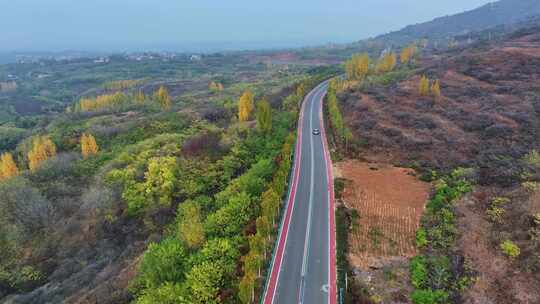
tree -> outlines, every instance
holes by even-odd
[[[277,216],[278,210],[279,212],[280,199],[279,195],[273,190],[275,189],[270,188],[262,194],[261,201],[262,212],[263,216],[267,217],[267,218],[271,219],[272,225],[275,225],[275,220]]]
[[[352,80],[363,80],[367,74],[369,70],[369,56],[366,52],[362,54],[354,54],[350,60],[345,63],[345,67],[348,78]]]
[[[219,297],[219,293],[224,283],[223,268],[218,263],[206,262],[201,263],[203,264],[195,265],[187,275],[186,284],[190,292],[193,302],[197,304],[217,304],[222,302]]]
[[[272,111],[269,102],[265,99],[267,98],[263,98],[257,105],[257,111],[256,115],[257,121],[257,128],[258,128],[260,132],[267,134],[271,132],[272,128]]]
[[[431,88],[431,92],[435,98],[439,99],[441,95],[440,84],[439,80],[437,80],[432,84]]]
[[[424,75],[423,75],[420,80],[419,85],[419,91],[420,95],[425,96],[429,94],[430,86],[430,82],[428,78]]]
[[[138,304],[153,304],[157,303],[162,304],[191,304],[192,302],[188,299],[187,295],[188,293],[183,285],[181,284],[169,282],[165,282],[165,283],[157,288],[148,288],[144,290],[142,295],[133,303]]]
[[[239,121],[243,122],[248,120],[254,107],[253,104],[253,94],[249,91],[247,91],[243,93],[243,94],[240,98],[238,104],[239,117]]]
[[[416,45],[412,44],[410,46],[403,48],[403,49],[400,55],[400,61],[402,64],[406,64],[407,63],[413,58],[417,51],[417,49]]]
[[[264,235],[263,234],[258,232],[254,235],[249,236],[248,239],[250,249],[250,253],[251,252],[260,256],[262,256],[263,261],[264,260],[266,259],[266,255],[267,243]]]
[[[52,157],[56,156],[56,146],[49,137],[45,136],[38,136],[33,139],[32,143],[32,147],[28,154],[29,167],[32,172],[35,172],[40,166],[43,162]]]
[[[203,248],[200,250],[199,255],[195,260],[196,264],[200,264],[204,262],[210,262],[219,264],[223,270],[223,274],[230,276],[235,274],[237,267],[237,262],[240,256],[240,252],[238,248],[238,244],[231,239],[227,238],[215,238],[207,241]]]
[[[239,284],[239,297],[242,303],[248,304],[253,302],[254,298],[255,280],[256,282],[255,274],[251,273],[245,273],[241,280]]]
[[[154,96],[155,98],[162,108],[166,110],[170,109],[172,102],[171,98],[167,89],[165,86],[160,86],[160,88],[155,92]]]
[[[172,238],[168,238],[159,243],[151,243],[144,254],[139,267],[139,275],[137,280],[147,288],[156,288],[166,282],[180,282],[184,280],[188,265],[188,256],[185,249],[179,240]]]
[[[383,73],[392,71],[394,69],[397,62],[397,57],[395,53],[393,52],[389,52],[385,54],[384,54],[382,58],[380,58],[378,64],[377,62],[376,71],[379,73]]]
[[[135,97],[136,101],[140,103],[144,103],[146,99],[146,97],[145,93],[141,90],[139,90],[135,95]]]
[[[204,228],[201,219],[201,209],[199,205],[194,201],[189,200],[179,205],[178,210],[178,226],[179,238],[183,240],[189,248],[194,249],[199,249],[205,241],[205,237]]]
[[[97,155],[99,148],[97,144],[94,136],[90,134],[83,134],[80,139],[81,145],[82,154],[84,159],[87,159],[92,156]]]
[[[2,181],[17,175],[20,173],[11,153],[5,153],[1,155],[0,160],[0,181]]]
[[[242,230],[252,217],[253,211],[253,201],[247,193],[241,192],[231,197],[228,203],[214,213],[210,214],[206,219],[205,224],[205,228],[209,235],[216,236],[222,236],[226,237],[233,236],[240,234]]]
[[[250,251],[244,258],[244,271],[248,273],[254,273],[259,274],[256,276],[260,277],[260,272],[261,268],[263,265],[263,259],[262,255],[253,251]]]
[[[177,164],[175,157],[154,157],[149,160],[147,172],[145,174],[145,182],[144,187],[147,198],[157,202],[162,206],[167,207],[171,204],[175,186],[176,178],[175,171]]]
[[[106,94],[100,95],[94,98],[90,98],[86,97],[80,99],[77,106],[76,105],[76,110],[81,111],[95,111],[117,107],[118,107],[125,103],[129,101],[128,96],[122,92],[118,92],[111,94]]]
[[[256,225],[257,233],[267,240],[270,238],[272,228],[272,224],[269,220],[267,216],[261,216],[256,219]]]

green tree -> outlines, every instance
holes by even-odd
[[[215,236],[230,237],[240,234],[247,223],[252,217],[254,212],[253,205],[253,201],[247,193],[242,192],[237,195],[231,197],[229,202],[224,206],[208,216],[205,222],[205,228],[209,235]]]
[[[192,303],[187,296],[188,292],[186,290],[181,284],[169,282],[165,282],[164,284],[156,288],[148,288],[144,290],[141,296],[139,296],[135,302],[137,304],[157,304],[155,303],[164,304],[188,304]]]
[[[205,240],[205,236],[204,229],[201,218],[201,209],[197,202],[189,200],[179,205],[178,210],[178,227],[179,237],[186,243],[189,248],[193,249],[197,249],[203,244]]]
[[[186,285],[190,293],[193,303],[198,304],[217,304],[222,302],[219,296],[219,293],[224,283],[223,269],[219,263],[204,262],[201,264],[194,266],[188,274],[187,273]]]
[[[162,206],[166,207],[170,206],[175,187],[176,178],[175,174],[177,163],[175,157],[154,157],[149,160],[147,172],[145,174],[145,191],[147,198],[159,203]]]
[[[255,283],[256,279],[254,274],[252,273],[246,273],[242,278],[239,284],[239,297],[241,302],[245,304],[253,303],[254,299],[254,295]]]
[[[222,267],[223,273],[227,275],[231,275],[235,273],[237,265],[237,262],[240,256],[240,252],[238,248],[238,244],[230,239],[226,238],[217,238],[208,241],[200,251],[198,255],[195,259],[199,265],[205,262],[217,263]]]
[[[185,277],[185,273],[187,269],[187,255],[182,243],[178,240],[173,238],[169,238],[159,243],[151,243],[143,256],[142,260],[139,267],[139,275],[137,280],[142,283],[145,288],[156,288],[166,282],[170,282],[174,283],[183,281]]]
[[[267,134],[271,132],[272,130],[272,111],[269,102],[265,99],[267,98],[263,98],[257,105],[257,111],[256,115],[257,121],[257,127],[260,132]]]

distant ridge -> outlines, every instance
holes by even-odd
[[[509,25],[523,21],[535,15],[540,15],[540,0],[501,0],[496,2],[490,3],[473,10],[454,15],[437,18],[431,21],[423,23],[408,26],[398,31],[393,32],[376,37],[374,40],[388,44],[403,44],[423,38],[427,38],[430,40],[446,40],[454,36],[467,34],[468,32],[480,31],[502,25]]]

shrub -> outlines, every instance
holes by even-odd
[[[539,184],[540,183],[536,182],[527,181],[522,183],[523,188],[527,189],[525,190],[532,193],[539,189]]]
[[[439,290],[434,291],[430,290],[416,290],[412,293],[411,298],[413,303],[416,304],[433,304],[444,303],[448,300],[448,295],[445,291]]]
[[[504,215],[506,211],[504,208],[496,207],[497,206],[493,206],[486,211],[486,214],[491,221],[498,223],[502,223],[502,220]]]
[[[520,249],[516,244],[509,240],[504,240],[500,245],[500,247],[503,253],[509,257],[513,259],[519,256],[520,254]]]
[[[411,258],[410,269],[411,283],[415,288],[420,289],[425,288],[427,284],[428,276],[428,271],[426,263],[425,257],[421,256],[417,256],[412,259]]]
[[[523,157],[523,161],[528,165],[535,168],[540,169],[540,152],[537,150],[532,150]]]
[[[138,281],[146,288],[156,288],[165,282],[181,282],[184,278],[187,267],[187,254],[181,242],[175,239],[169,238],[158,244],[154,243],[150,244],[148,249],[145,253],[140,264]]]
[[[417,231],[416,236],[416,244],[417,248],[421,248],[425,247],[428,243],[426,231],[424,228],[421,228]]]
[[[158,288],[151,288],[145,289],[143,293],[135,302],[137,304],[152,304],[156,303],[165,304],[185,304],[190,303],[186,296],[186,288],[179,284],[175,284],[170,282],[167,282]]]

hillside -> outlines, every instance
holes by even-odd
[[[388,174],[387,166],[414,169],[418,178],[432,183],[432,197],[427,202],[415,239],[417,254],[412,260],[394,253],[373,255],[362,258],[352,254],[366,251],[366,246],[360,249],[350,248],[349,259],[357,285],[351,293],[360,298],[390,300],[394,303],[409,303],[411,292],[415,303],[439,303],[445,299],[455,303],[536,303],[540,301],[540,261],[538,257],[540,220],[540,158],[538,151],[540,144],[540,28],[534,27],[517,31],[489,44],[482,43],[434,54],[426,54],[407,64],[398,64],[394,71],[383,73],[369,72],[365,81],[349,83],[338,89],[337,97],[345,125],[352,134],[348,140],[336,139],[339,156],[359,162],[364,176]],[[357,231],[369,231],[365,237],[383,247],[398,244],[386,226],[366,228],[366,217],[388,218],[384,223],[400,223],[404,215],[386,207],[392,200],[383,200],[376,211],[355,210],[353,206],[369,204],[362,200],[383,197],[384,193],[364,193],[385,185],[370,185],[358,178],[357,173],[342,170],[344,187],[343,201],[351,229],[349,241],[355,243]],[[421,93],[420,86],[423,75],[432,86],[438,80],[441,94],[437,96],[433,87]],[[408,191],[400,184],[393,184],[397,191]],[[401,180],[399,173],[385,180]],[[406,197],[398,203],[405,204],[410,198]],[[361,290],[372,290],[362,296]],[[433,302],[421,302],[429,297]]]
[[[300,101],[309,88],[333,71],[294,65],[267,63],[253,54],[209,55],[193,61],[189,58],[128,60],[122,57],[98,63],[88,59],[34,63],[0,66],[0,77],[16,77],[16,88],[0,94],[0,101],[7,110],[0,125],[0,303],[165,303],[182,298],[188,303],[206,303],[211,300],[238,304],[242,280],[245,275],[260,289],[262,270],[254,278],[244,264],[245,256],[249,255],[263,263],[268,256],[255,251],[252,241],[257,238],[261,246],[270,247],[277,227],[275,218],[284,194],[294,138],[293,131]]]
[[[461,35],[471,32],[480,31],[502,25],[510,25],[540,14],[540,2],[533,0],[501,0],[483,6],[473,10],[450,16],[440,17],[428,22],[408,26],[398,31],[392,32],[377,37],[373,40],[387,44],[401,45],[426,38],[433,43],[436,42],[442,43],[446,42],[454,36]]]

